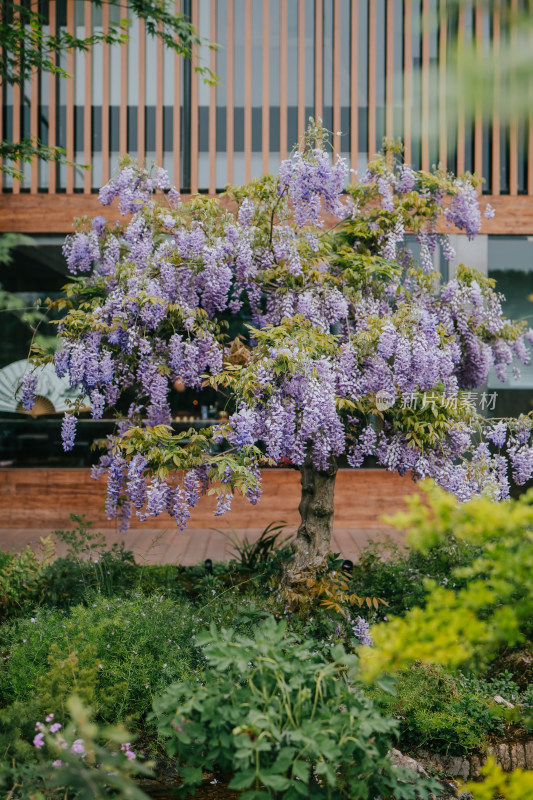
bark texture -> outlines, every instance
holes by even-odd
[[[314,574],[325,569],[330,548],[333,523],[334,501],[334,489],[337,470],[336,463],[326,471],[319,471],[308,460],[300,468],[302,491],[299,509],[301,521],[293,547],[293,557],[286,570],[285,582],[290,585],[296,583],[309,573]]]

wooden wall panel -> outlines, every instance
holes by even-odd
[[[39,527],[45,532],[70,526],[70,512],[85,515],[97,525],[112,528],[115,523],[108,521],[103,510],[105,499],[105,480],[93,481],[89,470],[77,469],[1,469],[0,474],[0,529],[25,529]],[[382,470],[340,470],[336,479],[334,527],[375,530],[385,527],[380,521],[381,514],[392,513],[405,505],[403,498],[416,490],[416,486],[410,478]],[[213,517],[216,501],[214,497],[202,497],[197,507],[191,511],[189,528],[200,528],[261,528],[276,520],[284,520],[290,525],[297,526],[300,494],[300,476],[298,470],[286,469],[262,470],[263,494],[261,502],[255,507],[242,497],[235,496],[232,511],[220,518]],[[132,528],[176,529],[175,522],[167,515],[142,522],[132,517]]]

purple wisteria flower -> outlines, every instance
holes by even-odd
[[[22,394],[21,403],[24,410],[29,412],[33,408],[35,401],[35,394],[38,381],[38,377],[34,374],[30,372],[25,374],[22,385]]]
[[[359,616],[356,617],[355,623],[352,627],[353,635],[359,640],[360,644],[367,646],[373,646],[373,642],[370,633],[370,627],[368,623],[364,619]]]
[[[74,447],[77,419],[72,413],[65,413],[63,417],[61,432],[64,451],[69,451]]]
[[[278,177],[235,192],[234,211],[201,197],[184,204],[163,170],[145,171],[128,162],[100,192],[103,206],[116,201],[124,222],[110,225],[100,216],[67,239],[63,250],[70,272],[78,277],[70,292],[73,306],[58,328],[63,345],[54,358],[56,371],[90,406],[93,419],[101,419],[106,409],[132,407],[120,420],[94,475],[107,474],[106,514],[125,529],[134,511],[142,520],[168,512],[179,528],[187,526],[191,510],[216,480],[222,481],[215,514],[229,510],[236,487],[254,504],[261,496],[260,470],[263,464],[310,465],[323,473],[343,457],[355,469],[371,458],[376,465],[421,479],[429,476],[462,499],[485,492],[496,497],[508,497],[510,476],[523,483],[533,474],[530,428],[481,420],[464,394],[485,384],[492,368],[501,380],[529,361],[533,332],[510,325],[503,315],[502,299],[486,278],[461,265],[449,283],[439,283],[433,267],[439,246],[446,261],[456,261],[448,236],[441,234],[443,220],[474,237],[481,224],[478,192],[472,180],[421,172],[383,157],[371,162],[361,182],[347,187],[348,202],[341,201],[348,172],[343,159],[332,160],[325,148],[308,144],[281,163]],[[172,436],[171,421],[177,402],[176,388],[200,391],[209,384],[223,390],[229,419],[210,431],[188,434],[189,443]],[[61,428],[65,450],[74,446],[76,416],[67,412]],[[237,314],[251,322],[253,330],[241,326],[242,348],[229,341],[227,324],[235,336]],[[23,388],[23,406],[30,409],[36,382],[30,375]],[[417,259],[404,245],[407,234],[417,237],[420,255]],[[324,212],[344,221],[329,232],[323,231]],[[438,417],[438,435],[431,427]]]

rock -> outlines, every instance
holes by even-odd
[[[482,762],[478,756],[472,756],[470,760],[470,777],[475,779],[481,777],[481,766]]]
[[[497,760],[500,765],[504,771],[510,771],[512,767],[511,761],[511,757],[509,747],[507,744],[499,744],[497,748]]]
[[[526,764],[524,745],[521,743],[517,743],[510,746],[511,761],[513,769],[520,768],[525,768]]]
[[[470,772],[470,764],[468,760],[459,757],[455,757],[450,759],[449,766],[448,765],[449,774],[453,777],[458,777],[464,779],[468,779]]]
[[[524,749],[525,751],[525,759],[527,768],[533,770],[533,740],[525,743]]]
[[[497,703],[505,706],[506,708],[511,709],[515,707],[512,703],[508,701],[501,696],[497,695],[492,699]]]
[[[391,760],[394,765],[428,777],[430,777],[425,769],[419,762],[412,758],[403,754],[398,749],[393,749],[390,753]]]

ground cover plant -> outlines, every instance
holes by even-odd
[[[372,634],[361,618],[384,613],[348,600],[356,578],[347,576],[348,591],[340,590],[335,604],[318,592],[307,606],[288,608],[285,593],[278,592],[284,561],[275,551],[260,556],[270,569],[249,573],[249,548],[243,548],[243,564],[215,563],[212,568],[146,567],[113,555],[125,570],[124,580],[118,572],[112,584],[92,580],[104,554],[101,538],[86,524],[61,535],[73,548],[60,563],[63,576],[71,558],[76,581],[81,553],[92,555],[82,593],[68,597],[37,592],[38,604],[14,607],[0,629],[0,748],[4,785],[19,781],[27,787],[41,786],[41,751],[34,746],[35,723],[54,712],[54,722],[68,726],[72,694],[78,696],[100,727],[125,723],[138,759],[154,759],[156,773],[197,784],[199,772],[226,787],[232,775],[245,782],[252,776],[250,792],[290,792],[304,773],[319,797],[327,784],[315,783],[310,765],[324,762],[329,781],[337,747],[347,729],[345,717],[332,714],[327,702],[336,703],[345,690],[356,707],[351,724],[361,726],[358,741],[379,726],[378,749],[396,747],[415,756],[420,749],[447,755],[481,754],[489,743],[528,732],[533,696],[529,673],[502,673],[502,659],[489,660],[481,678],[472,672],[454,673],[435,666],[404,665],[392,695],[388,685],[368,687],[358,678],[358,658],[372,642]],[[265,715],[272,693],[255,694],[258,679],[293,682],[289,700],[305,718],[315,682],[324,670],[335,683],[329,700],[321,699],[312,731],[296,724],[284,759],[279,760],[272,743],[258,754],[259,764],[250,762],[257,738],[248,728],[248,710],[255,707],[265,738],[286,727],[281,707]],[[391,564],[376,558],[376,545],[361,555],[361,569],[370,563],[375,587],[384,586],[396,569],[401,577],[407,564],[415,564],[430,579],[463,588],[467,581],[454,575],[480,558],[480,546],[463,550],[469,555],[454,566],[452,555],[462,536],[449,537],[449,530],[423,553],[407,549],[396,553]],[[358,797],[357,791],[383,779],[373,769],[382,762],[376,754],[359,789],[350,787],[349,778],[335,786],[339,797]],[[178,712],[204,733],[194,745],[169,723]],[[267,659],[276,650],[274,677],[255,672],[254,652]],[[408,587],[403,608],[397,595],[397,610],[408,620],[414,594]],[[334,588],[342,563],[331,557],[329,579]],[[332,737],[323,757],[305,742],[318,741],[324,744]],[[319,733],[321,724],[336,717],[334,732]],[[516,707],[511,712],[493,700],[499,694]],[[240,670],[237,654],[246,654],[246,667]],[[344,689],[337,679],[343,675],[350,676]],[[532,637],[525,627],[523,649]],[[405,791],[408,798],[412,783],[394,792]],[[430,582],[418,591],[432,593]],[[302,659],[309,667],[303,679]],[[345,657],[352,666],[339,667]],[[384,781],[393,780],[386,767]],[[293,761],[301,761],[309,767],[294,766]],[[262,774],[271,785],[263,788]],[[140,577],[148,574],[143,590]]]

